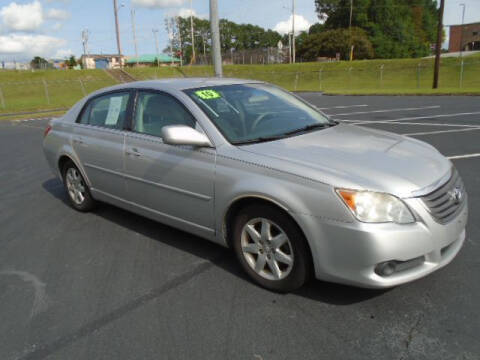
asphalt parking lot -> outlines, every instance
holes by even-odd
[[[0,359],[265,359],[480,359],[480,224],[480,98],[448,96],[389,97],[383,96],[323,96],[314,92],[301,95],[337,120],[409,135],[432,144],[452,160],[462,176],[469,194],[470,216],[464,248],[450,265],[421,280],[386,291],[368,290],[314,281],[296,293],[281,295],[264,290],[251,283],[244,275],[229,250],[190,235],[107,205],[102,205],[93,213],[79,214],[67,205],[61,182],[52,175],[43,157],[41,146],[46,120],[0,121]]]

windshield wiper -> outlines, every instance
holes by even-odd
[[[316,124],[311,124],[285,133],[284,135],[290,135],[298,133],[305,132],[316,129],[326,128],[329,127],[334,126],[337,124],[335,123],[318,123]]]
[[[237,145],[242,145],[256,143],[271,141],[283,138],[286,136],[283,134],[280,135],[273,136],[267,137],[260,137],[252,139],[241,141],[236,142],[232,142],[232,144]]]

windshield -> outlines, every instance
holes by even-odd
[[[322,114],[287,92],[273,86],[262,84],[241,84],[237,85],[216,86],[205,88],[189,89],[184,92],[191,97],[202,109],[222,133],[231,143],[238,144],[272,140],[334,125],[334,123],[330,121]]]

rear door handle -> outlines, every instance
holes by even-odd
[[[128,155],[134,156],[138,157],[141,156],[141,155],[137,148],[131,148],[131,149],[126,151],[125,154]]]

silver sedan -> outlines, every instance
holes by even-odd
[[[448,264],[460,250],[464,241],[467,216],[467,197],[462,180],[450,161],[428,144],[399,135],[335,122],[301,99],[275,86],[260,82],[231,79],[176,79],[161,81],[136,82],[100,90],[81,100],[63,117],[51,121],[45,132],[44,151],[52,170],[62,179],[71,205],[79,211],[90,211],[98,201],[107,202],[232,248],[245,272],[258,284],[274,291],[290,291],[299,287],[312,275],[319,279],[371,288],[391,287],[420,278]]]

